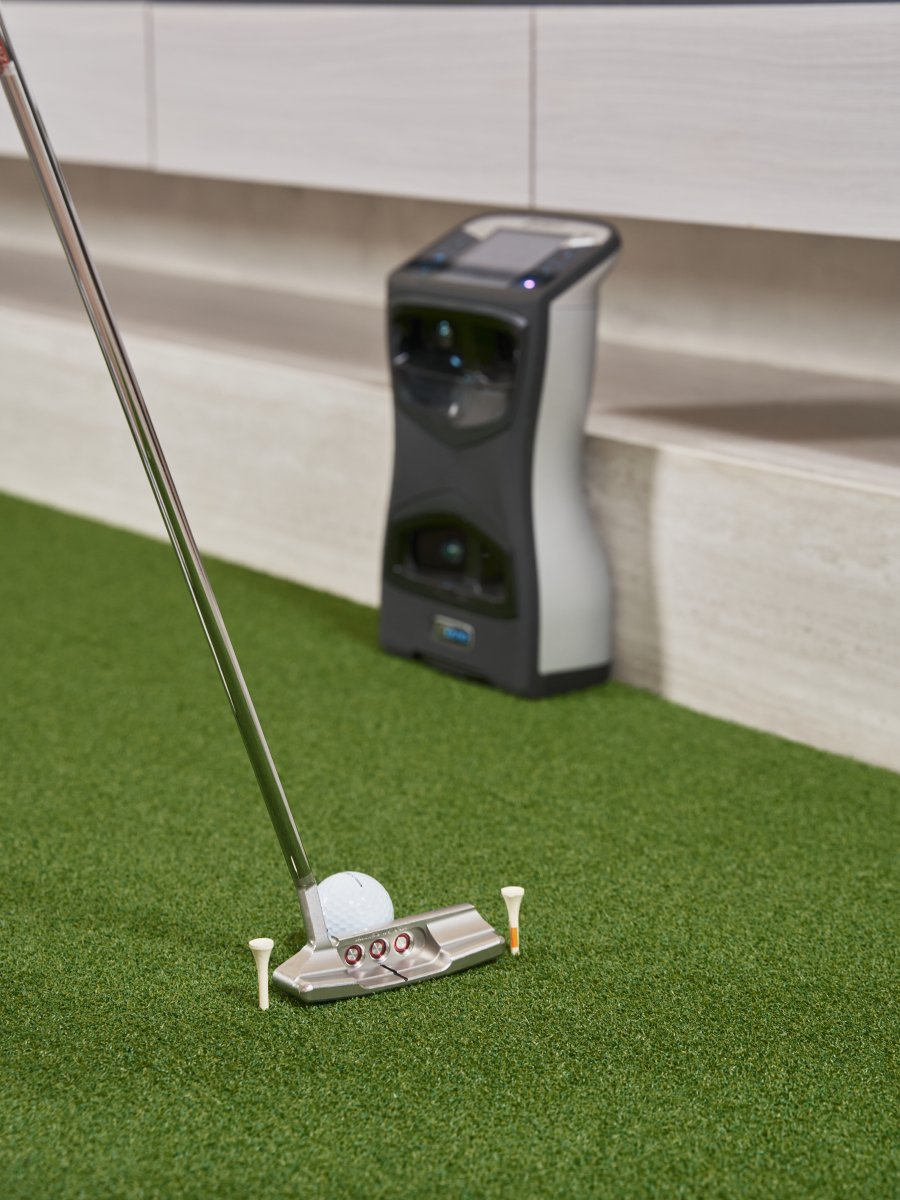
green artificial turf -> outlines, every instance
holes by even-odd
[[[519,700],[379,653],[373,611],[219,562],[210,570],[318,874],[354,867],[379,877],[402,913],[468,900],[502,926],[501,884],[524,883],[523,954],[450,978],[358,1000],[307,1008],[275,992],[269,1013],[258,1012],[248,937],[275,937],[273,965],[298,947],[300,922],[289,879],[169,547],[9,499],[0,500],[3,713],[2,730],[3,931],[1,1196],[12,1197],[712,1197],[888,1197],[898,1193],[895,861],[900,777],[724,723],[617,684],[539,703]]]

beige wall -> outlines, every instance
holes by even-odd
[[[619,221],[626,250],[604,293],[603,332],[609,339],[637,345],[900,382],[900,242],[628,220]],[[465,205],[202,179],[82,166],[69,169],[71,187],[98,259],[165,272],[381,304],[386,273],[413,250],[474,210]],[[25,162],[0,158],[0,244],[58,253],[51,228]]]

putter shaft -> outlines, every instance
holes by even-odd
[[[314,878],[295,821],[232,644],[141,391],[86,244],[73,203],[51,143],[27,88],[0,14],[0,79],[101,349],[225,689],[264,800],[298,894],[308,939],[315,945],[330,945]]]

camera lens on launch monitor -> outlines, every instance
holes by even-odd
[[[454,333],[453,328],[448,320],[442,319],[437,324],[437,330],[438,342],[442,348],[450,348],[454,342]]]
[[[442,544],[440,550],[441,557],[448,565],[457,566],[463,561],[465,550],[463,543],[460,539],[451,537],[446,539]]]

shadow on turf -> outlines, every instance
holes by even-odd
[[[378,648],[378,610],[345,598],[316,590],[301,583],[261,572],[210,556],[204,560],[214,587],[227,597],[230,581],[250,582],[255,593],[263,591],[281,603],[287,601],[291,608],[302,612],[302,624],[319,622],[335,633],[372,649]]]
[[[272,579],[272,583],[285,592],[296,606],[332,631],[372,650],[378,650],[378,611],[346,599],[310,589],[287,581]]]

